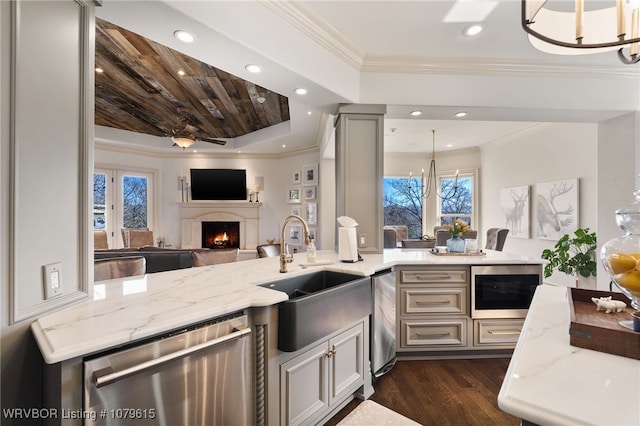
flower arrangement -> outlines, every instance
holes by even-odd
[[[448,224],[444,225],[446,230],[454,237],[459,236],[463,234],[468,233],[473,231],[469,226],[467,222],[463,220],[459,219],[454,219],[452,224]]]

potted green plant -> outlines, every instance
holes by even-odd
[[[544,274],[546,279],[552,275],[555,269],[566,274],[575,276],[577,278],[582,277],[586,278],[597,275],[597,265],[595,253],[597,248],[597,238],[595,232],[590,232],[589,228],[580,228],[574,231],[574,237],[566,234],[561,237],[557,242],[553,250],[547,249],[543,250],[541,257],[549,262],[544,266]]]

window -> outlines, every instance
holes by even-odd
[[[451,224],[454,219],[458,218],[463,220],[473,227],[475,220],[474,175],[470,173],[458,175],[458,187],[456,191],[455,186],[455,176],[441,176],[439,179],[439,190],[443,198],[438,199],[439,221],[439,225]]]
[[[421,238],[422,234],[422,222],[423,200],[421,192],[422,190],[419,178],[384,178],[383,182],[384,200],[384,225],[404,225],[408,227],[408,238],[413,239]]]
[[[119,237],[121,228],[146,228],[153,229],[153,173],[123,170],[96,169],[94,173],[94,189],[93,218],[94,229],[105,229],[109,238],[109,247],[122,247],[123,243]]]

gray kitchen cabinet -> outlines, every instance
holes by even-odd
[[[423,267],[399,267],[396,275],[398,288],[397,295],[398,316],[397,317],[398,351],[403,352],[438,350],[453,348],[464,348],[468,347],[469,309],[469,297],[470,279],[469,268],[465,266],[449,266]]]
[[[364,384],[365,376],[364,324],[360,323],[330,339],[320,343],[311,349],[280,365],[281,413],[281,424],[286,425],[312,424],[316,422],[351,395]]]
[[[396,267],[396,301],[397,305],[396,332],[399,337],[396,348],[399,355],[434,357],[465,354],[469,356],[480,355],[484,352],[499,355],[508,354],[515,346],[524,322],[524,318],[507,318],[471,319],[471,290],[472,280],[469,267],[465,265],[407,265]]]
[[[504,347],[513,348],[517,342],[524,324],[524,319],[480,319],[474,321],[474,346],[481,347]]]

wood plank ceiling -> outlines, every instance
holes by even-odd
[[[287,97],[281,95],[242,79],[101,19],[96,18],[96,67],[104,70],[95,74],[95,124],[160,137],[172,136],[175,130],[180,127],[181,117],[187,115],[193,136],[199,138],[234,138],[287,121],[290,117]],[[181,70],[185,75],[177,74]]]

